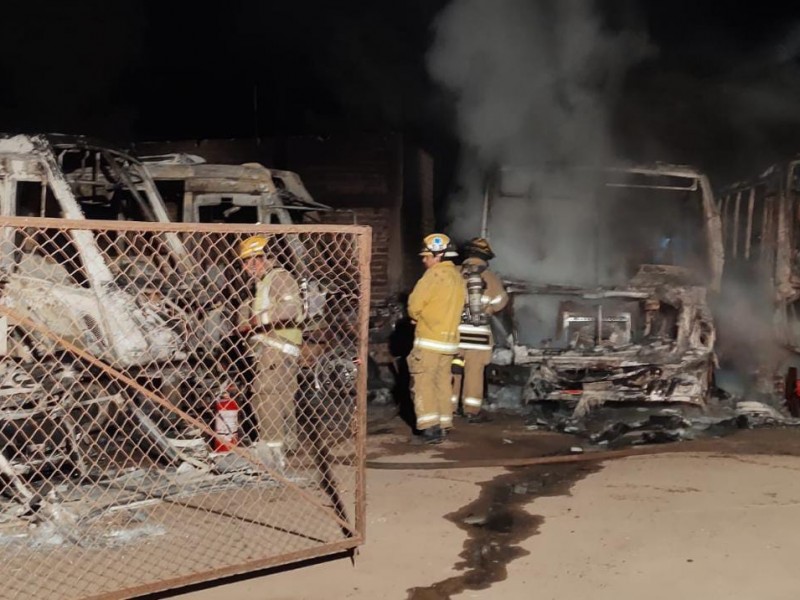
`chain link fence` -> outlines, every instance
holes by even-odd
[[[0,532],[2,598],[72,598],[127,597],[355,548],[364,539],[365,370],[369,299],[370,229],[354,226],[230,226],[2,218],[0,222]],[[241,260],[239,244],[253,234],[265,237],[265,254]]]

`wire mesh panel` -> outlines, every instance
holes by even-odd
[[[352,548],[363,541],[365,378],[369,277],[369,229],[365,227],[175,225],[11,218],[0,219],[0,534],[2,598],[59,598],[124,597]]]

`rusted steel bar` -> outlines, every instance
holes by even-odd
[[[369,316],[371,281],[370,263],[371,251],[371,228],[367,227],[365,231],[358,235],[358,267],[359,271],[361,296],[359,302],[359,349],[358,354],[360,365],[358,372],[357,391],[357,408],[355,416],[357,465],[356,470],[356,504],[355,529],[362,537],[366,537],[366,475],[365,471],[366,433],[367,425],[366,408],[368,359]]]
[[[748,207],[748,212],[744,256],[745,260],[749,260],[751,251],[752,241],[753,222],[755,199],[755,187],[750,188]]]
[[[297,551],[264,559],[206,571],[188,576],[162,580],[156,583],[141,585],[85,598],[84,600],[120,600],[185,587],[190,585],[284,565],[292,563],[347,551],[364,542],[356,536],[343,541],[335,542],[305,550]]]
[[[734,232],[732,241],[731,250],[732,257],[736,258],[738,255],[738,250],[740,234],[739,228],[740,218],[740,208],[742,197],[745,191],[741,191],[736,195],[734,219],[734,224],[733,228]]]
[[[342,234],[361,235],[369,232],[371,227],[363,225],[284,225],[201,223],[174,223],[131,221],[115,221],[26,217],[0,217],[0,226],[21,228],[34,227],[42,229],[76,230],[123,231],[154,232],[158,233],[177,232],[237,234],[270,233],[278,235],[295,234]]]

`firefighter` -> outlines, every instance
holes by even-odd
[[[247,273],[256,281],[255,296],[249,309],[249,318],[238,327],[241,333],[250,335],[249,340],[255,361],[255,373],[252,385],[251,401],[256,419],[259,439],[256,448],[258,455],[265,464],[279,471],[285,468],[285,451],[294,449],[297,438],[297,422],[295,412],[295,396],[298,389],[298,362],[302,340],[301,325],[305,317],[305,309],[300,287],[294,277],[286,270],[277,266],[275,258],[268,252],[269,238],[263,235],[254,235],[242,241],[239,247],[239,256]]]
[[[453,374],[452,401],[454,411],[458,411],[460,402],[469,422],[481,422],[485,419],[481,412],[484,396],[484,376],[485,368],[491,361],[494,340],[489,322],[490,316],[502,310],[508,303],[508,296],[499,277],[488,269],[488,261],[495,257],[488,241],[482,238],[473,238],[463,248],[464,260],[461,267],[462,274],[466,282],[467,293],[459,329],[459,354],[453,359],[452,370]]]
[[[426,443],[440,443],[453,424],[452,419],[450,363],[458,348],[458,326],[463,308],[465,289],[465,282],[458,269],[445,253],[450,246],[450,238],[444,234],[434,233],[424,238],[420,255],[426,270],[415,286],[408,299],[408,314],[416,325],[414,346],[407,360],[412,379],[411,388],[416,416],[416,426]]]

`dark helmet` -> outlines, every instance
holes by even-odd
[[[473,257],[482,259],[487,261],[493,259],[495,255],[488,241],[483,238],[477,237],[466,243],[464,247],[464,255],[467,257]]]
[[[457,245],[451,240],[447,246],[443,256],[444,260],[453,260],[457,259],[459,255]]]

